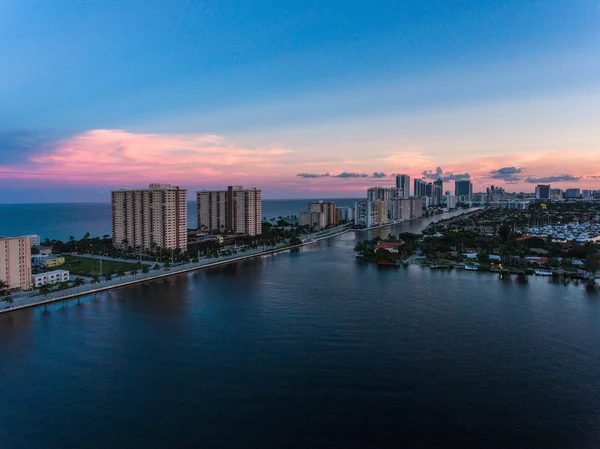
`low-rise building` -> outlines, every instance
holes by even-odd
[[[57,270],[38,274],[33,274],[32,277],[33,286],[36,288],[40,287],[44,285],[49,285],[69,281],[70,275],[69,271],[65,270]]]
[[[51,268],[59,266],[65,263],[65,257],[61,256],[50,255],[44,254],[35,254],[31,256],[32,262],[32,266],[38,268]]]

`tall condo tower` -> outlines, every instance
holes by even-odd
[[[206,190],[197,192],[197,205],[198,227],[201,231],[214,232],[229,232],[237,234],[258,235],[262,234],[262,207],[261,190],[255,189],[244,189],[240,186],[230,186],[225,190],[210,191]]]
[[[187,250],[187,207],[186,198],[187,190],[167,184],[150,184],[148,189],[124,189],[111,192],[112,204],[112,215],[113,245],[117,248],[138,248],[146,250],[158,248]]]

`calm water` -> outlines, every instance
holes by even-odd
[[[35,234],[40,235],[42,240],[46,238],[65,240],[72,236],[78,239],[88,232],[93,236],[112,235],[111,220],[111,205],[107,203],[86,204],[76,203],[74,204],[0,204],[0,236],[9,236]],[[307,210],[308,203],[315,200],[263,200],[263,216],[269,219],[281,216],[298,215],[300,211]],[[196,203],[191,201],[188,205],[188,227],[193,229],[197,227]],[[355,199],[344,198],[331,200],[341,207],[354,207]]]
[[[0,448],[146,447],[261,448],[399,447],[600,448],[600,297],[586,294],[582,287],[553,285],[546,279],[532,278],[528,285],[499,281],[495,275],[460,271],[442,272],[419,267],[380,269],[354,261],[352,249],[358,236],[347,234],[301,250],[137,286],[87,300],[0,316]],[[421,224],[415,222],[403,227],[418,230]]]

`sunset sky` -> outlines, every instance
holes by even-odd
[[[371,185],[392,185],[394,172],[427,179],[473,179],[476,192],[494,183],[513,191],[532,191],[537,183],[550,182],[554,187],[600,188],[600,4],[597,0],[355,1],[192,1],[186,2],[101,0],[29,2],[0,0],[0,203],[108,201],[112,188],[144,186],[151,182],[170,183],[193,190],[237,184],[264,189],[264,198],[358,197]]]

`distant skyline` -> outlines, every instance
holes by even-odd
[[[1,203],[70,202],[108,202],[110,189],[146,186],[149,182],[171,183],[193,190],[219,188],[232,184],[261,188],[265,198],[328,198],[361,196],[368,186],[394,186],[393,173],[407,173],[413,179],[472,179],[475,192],[493,184],[515,191],[532,192],[538,182],[561,188],[600,189],[600,27],[600,3],[591,0],[473,1],[321,1],[191,2],[175,5],[157,1],[24,2],[0,0],[0,175]]]

